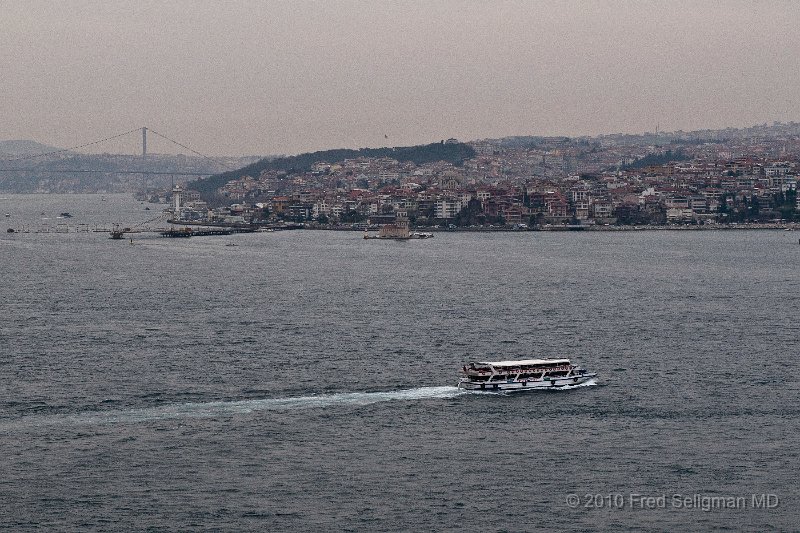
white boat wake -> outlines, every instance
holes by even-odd
[[[61,424],[88,425],[122,423],[135,423],[171,419],[210,418],[264,411],[281,411],[299,409],[327,408],[337,406],[364,406],[380,402],[397,401],[414,401],[451,398],[463,394],[463,391],[454,386],[442,386],[438,387],[425,387],[383,392],[361,392],[326,394],[309,396],[194,403],[172,404],[147,408],[104,411],[57,415],[34,415],[11,421],[0,421],[0,429],[24,426],[32,427]]]
[[[594,378],[582,383],[575,385],[567,385],[551,389],[555,391],[562,390],[570,390],[579,388],[584,387],[588,387],[597,385],[597,382]],[[548,390],[550,389],[545,389]]]
[[[336,406],[363,406],[381,402],[402,400],[406,401],[449,398],[463,393],[455,386],[446,386],[444,387],[426,387],[384,392],[368,392],[342,393],[294,397],[232,401],[178,404],[138,410],[129,410],[122,412],[126,421],[136,421],[137,416],[144,420],[166,418],[202,418],[236,414],[244,414],[260,411],[278,411],[298,409],[326,408]],[[98,413],[93,416],[106,414]]]
[[[352,392],[293,397],[172,404],[143,408],[85,412],[74,414],[46,415],[31,415],[17,419],[0,421],[0,430],[9,430],[22,427],[36,427],[58,425],[95,425],[120,423],[129,424],[163,420],[225,417],[262,411],[281,411],[307,409],[321,409],[339,406],[351,406],[358,407],[382,402],[399,401],[416,401],[446,399],[468,394],[505,396],[508,392],[474,391],[465,391],[454,386],[437,386],[379,392]],[[595,379],[579,385],[560,387],[546,390],[566,390],[595,385]]]

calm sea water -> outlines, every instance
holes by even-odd
[[[2,319],[0,323],[0,526],[15,530],[43,528],[62,531],[143,529],[174,530],[371,531],[481,529],[491,531],[795,530],[800,526],[797,441],[800,368],[797,357],[800,290],[798,233],[768,231],[599,233],[438,234],[433,240],[401,243],[364,241],[358,233],[300,231],[185,239],[135,235],[133,245],[101,233],[5,233],[6,227],[35,229],[62,211],[74,214],[69,224],[136,224],[156,215],[127,196],[3,196],[0,247]],[[500,395],[459,392],[454,386],[466,360],[567,355],[600,375],[596,385],[569,390]],[[696,498],[743,497],[733,508],[696,509]],[[773,494],[773,508],[754,509],[752,495]],[[656,498],[652,509],[631,493]],[[675,494],[691,501],[676,506]]]

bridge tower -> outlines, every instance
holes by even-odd
[[[142,159],[146,158],[147,154],[147,129],[146,127],[142,127]]]

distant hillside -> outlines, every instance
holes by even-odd
[[[476,154],[470,145],[459,143],[453,144],[435,143],[433,144],[408,147],[348,149],[335,149],[272,159],[265,159],[237,170],[216,175],[189,183],[188,187],[203,193],[212,193],[230,181],[246,176],[258,177],[263,170],[286,171],[288,174],[309,171],[314,163],[319,162],[335,163],[348,159],[362,157],[376,158],[389,157],[402,162],[412,162],[416,164],[444,161],[459,165]]]
[[[7,141],[0,141],[0,154],[12,157],[17,157],[35,155],[52,152],[60,149],[58,148],[43,144],[30,140],[9,140]]]

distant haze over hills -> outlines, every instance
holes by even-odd
[[[42,154],[59,150],[59,148],[47,145],[31,140],[9,140],[5,141],[0,141],[0,155],[14,157],[35,155]]]
[[[228,182],[245,176],[258,177],[264,170],[290,174],[307,172],[315,162],[335,163],[346,158],[387,158],[418,164],[444,160],[457,166],[477,153],[486,154],[495,150],[536,148],[558,150],[572,146],[572,157],[595,153],[609,148],[613,153],[598,169],[624,167],[638,161],[642,164],[650,164],[665,158],[682,159],[686,157],[682,147],[700,146],[708,143],[721,145],[716,151],[729,157],[745,148],[732,148],[738,141],[755,142],[768,139],[782,143],[773,147],[785,154],[792,153],[792,146],[800,146],[800,122],[774,122],[759,124],[746,128],[709,129],[683,132],[613,133],[591,137],[565,137],[519,136],[461,142],[452,139],[427,145],[353,149],[343,148],[283,156],[261,157],[208,157],[197,154],[183,155],[158,154],[150,151],[144,159],[140,154],[88,154],[73,150],[66,150],[29,140],[0,141],[0,192],[31,192],[54,193],[81,192],[135,192],[145,189],[169,187],[173,184],[190,182],[189,187],[210,195]],[[569,160],[565,171],[573,171]]]
[[[684,140],[711,141],[764,134],[768,135],[797,134],[800,129],[800,122],[791,121],[785,122],[776,121],[769,123],[762,123],[744,127],[729,127],[718,129],[683,130],[669,131],[641,132],[611,131],[594,135],[552,135],[544,133],[528,133],[495,137],[460,139],[464,143],[491,142],[510,147],[516,144],[524,144],[537,139],[594,140],[611,138],[618,139],[627,138],[636,143],[648,140],[658,143],[678,139]],[[67,155],[90,157],[95,156],[135,156],[141,153],[141,145],[120,150],[118,146],[107,146],[107,142],[81,139],[88,142],[81,147],[66,149],[45,144],[32,140],[0,140],[0,159],[14,157],[39,155],[56,151],[63,151]],[[328,148],[322,150],[294,153],[253,154],[239,156],[221,155],[219,151],[214,150],[204,155],[213,160],[236,159],[269,159],[304,156],[313,153],[327,153],[336,151]],[[188,145],[187,150],[182,150],[177,153],[164,146],[156,147],[151,144],[159,141],[158,137],[150,135],[148,139],[148,154],[155,156],[162,155],[167,157],[183,154],[190,157],[201,154],[195,153],[192,139],[181,139]],[[383,150],[388,147],[375,147],[371,148],[339,145],[341,150]]]

